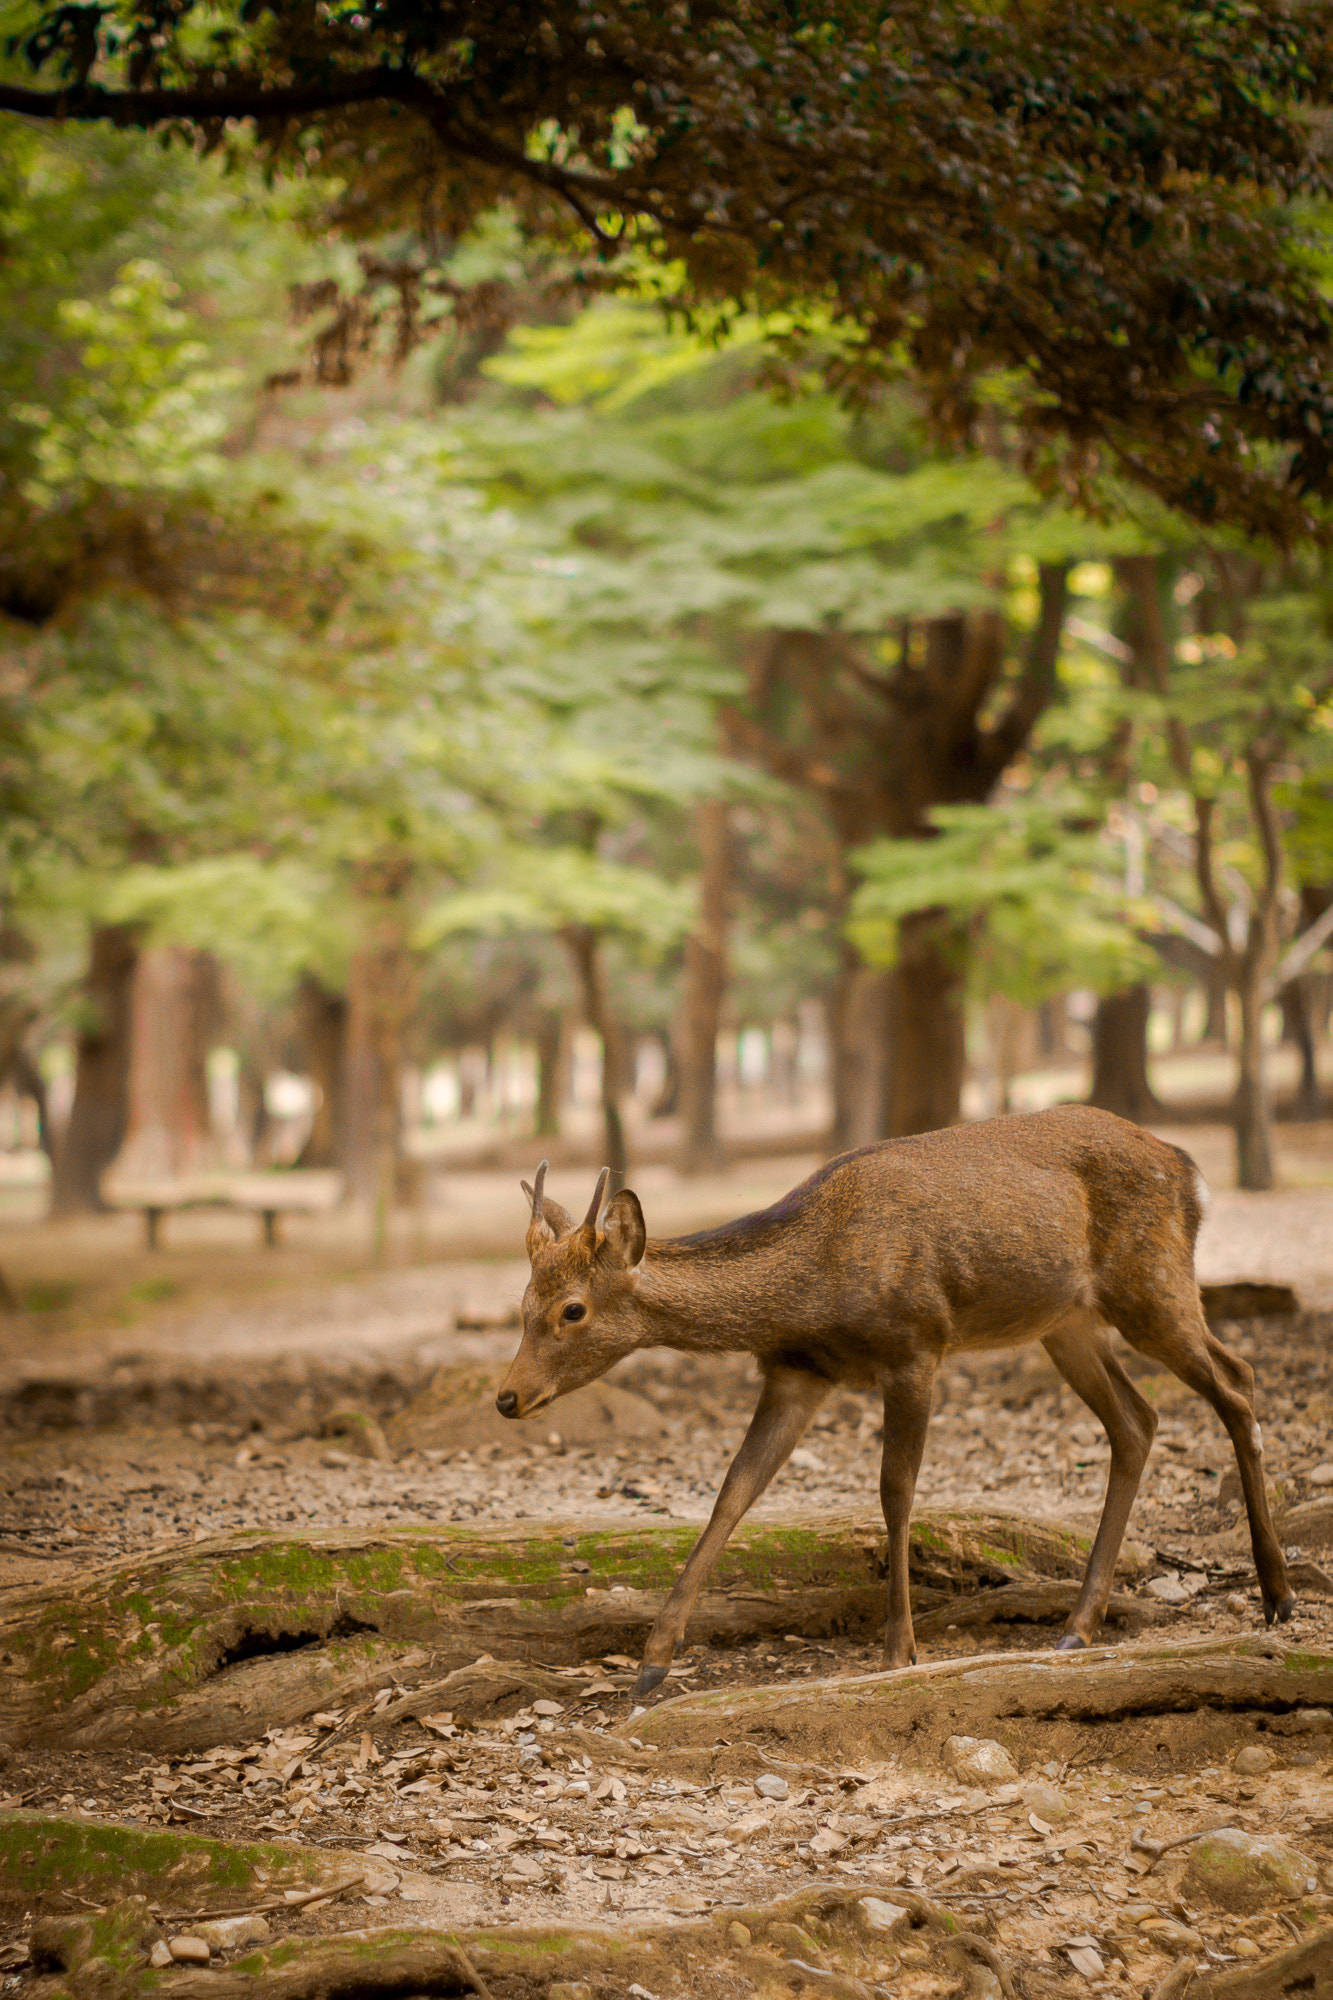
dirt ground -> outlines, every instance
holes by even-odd
[[[1185,1955],[1202,1969],[1241,1966],[1290,1944],[1333,1911],[1333,1720],[1213,1715],[1205,1728],[1067,1729],[1059,1744],[1020,1737],[1013,1776],[982,1786],[878,1743],[833,1769],[797,1755],[763,1791],[763,1757],[667,1758],[639,1741],[628,1652],[559,1670],[568,1692],[538,1700],[520,1691],[471,1723],[440,1717],[372,1735],[335,1709],[263,1738],[168,1758],[121,1751],[0,1750],[0,1807],[297,1843],[359,1857],[361,1881],[336,1902],[271,1915],[276,1930],[302,1935],[376,1921],[429,1925],[681,1921],[837,1880],[928,1896],[991,1944],[993,1992],[1152,1992]],[[498,1378],[513,1349],[522,1262],[457,1260],[366,1271],[322,1241],[239,1258],[218,1217],[180,1218],[174,1246],[150,1258],[123,1217],[75,1237],[10,1227],[0,1245],[28,1309],[0,1330],[0,1596],[73,1579],[96,1566],[247,1529],[705,1519],[755,1395],[748,1363],[639,1355],[615,1377],[656,1412],[652,1434],[589,1447],[561,1439],[558,1413],[472,1446],[363,1458],[328,1416],[349,1405],[387,1425],[440,1368],[470,1367]],[[1333,1653],[1333,1538],[1310,1503],[1333,1497],[1333,1186],[1316,1174],[1272,1197],[1220,1193],[1199,1253],[1201,1276],[1292,1283],[1306,1311],[1218,1329],[1255,1366],[1274,1503],[1317,1525],[1289,1542],[1301,1602],[1281,1641],[1314,1658]],[[1178,1384],[1131,1368],[1162,1415],[1120,1578],[1144,1623],[1136,1638],[1110,1629],[1124,1654],[1263,1631],[1229,1446],[1213,1415]],[[920,1507],[1000,1509],[1087,1532],[1096,1522],[1109,1454],[1102,1432],[1038,1352],[970,1359],[943,1377],[918,1493]],[[868,1398],[837,1395],[757,1512],[774,1520],[874,1506],[882,1413]],[[1134,1838],[1168,1843],[1212,1825],[1287,1841],[1310,1865],[1301,1903],[1242,1910],[1211,1905],[1190,1885],[1187,1844],[1158,1863]],[[693,1647],[662,1692],[668,1698],[771,1685],[775,1691],[875,1669],[871,1646],[838,1635]],[[1035,1655],[1054,1643],[1050,1624],[968,1625],[936,1615],[921,1643],[922,1662]],[[738,1210],[789,1185],[795,1161],[748,1168],[741,1182],[675,1192],[664,1180],[651,1228]],[[899,1949],[877,1968],[895,1994],[982,1991]],[[0,1986],[21,1993],[35,1975],[19,1961],[35,1907],[11,1896],[3,1911]]]

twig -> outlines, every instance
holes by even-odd
[[[1205,1827],[1166,1842],[1157,1842],[1146,1837],[1144,1829],[1140,1828],[1131,1838],[1131,1851],[1151,1856],[1153,1866],[1170,1851],[1189,1844],[1207,1835],[1223,1831],[1233,1832],[1239,1830],[1232,1828]]]
[[[331,1900],[362,1884],[366,1880],[363,1872],[340,1882],[260,1903],[222,1911],[161,1913],[160,1921],[168,1922],[214,1921],[233,1917],[257,1915],[298,1910],[318,1901]]]
[[[446,1940],[447,1946],[455,1958],[460,1972],[470,1983],[480,2000],[492,2000],[490,1989],[476,1969],[463,1947],[454,1940]]]

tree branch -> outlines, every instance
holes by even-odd
[[[1007,713],[981,740],[980,761],[993,783],[1024,745],[1055,691],[1055,675],[1067,607],[1069,564],[1042,564],[1039,568],[1040,609],[1037,624],[1030,638],[1023,674]]]
[[[1221,898],[1214,871],[1212,824],[1215,800],[1197,795],[1194,800],[1196,824],[1195,850],[1194,855],[1196,876],[1206,916],[1219,941],[1219,955],[1231,959],[1232,947],[1227,913]]]
[[[1274,999],[1282,988],[1299,975],[1328,940],[1333,937],[1333,902],[1320,917],[1293,941],[1265,984],[1265,998]]]
[[[1154,906],[1168,923],[1200,950],[1212,958],[1219,958],[1222,948],[1213,929],[1165,894],[1158,893],[1153,898]]]

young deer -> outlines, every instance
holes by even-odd
[[[1060,1373],[1105,1426],[1112,1452],[1105,1503],[1083,1583],[1059,1646],[1079,1649],[1092,1641],[1106,1610],[1119,1550],[1157,1422],[1113,1354],[1111,1330],[1209,1401],[1235,1447],[1267,1623],[1290,1618],[1294,1602],[1267,1504],[1251,1369],[1213,1338],[1202,1312],[1192,1256],[1207,1190],[1188,1155],[1111,1114],[1075,1105],[870,1145],[832,1160],[771,1208],[691,1237],[648,1242],[639,1198],[624,1189],[598,1219],[608,1174],[604,1170],[582,1225],[544,1195],[545,1163],[537,1171],[526,1243],[532,1269],[523,1302],[523,1339],[496,1400],[503,1416],[528,1417],[644,1346],[753,1353],[764,1379],[756,1409],[706,1526],[650,1632],[634,1694],[641,1699],[664,1680],[699,1592],[732,1531],[782,1467],[830,1390],[838,1384],[882,1392],[885,1417],[880,1493],[888,1535],[886,1668],[915,1661],[908,1574],[909,1516],[941,1361],[962,1351],[1041,1341]]]

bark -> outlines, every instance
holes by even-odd
[[[622,1030],[610,996],[600,938],[595,928],[587,925],[569,925],[563,933],[581,990],[585,1019],[602,1043],[601,1101],[604,1126],[605,1163],[611,1169],[610,1193],[622,1187],[629,1167],[621,1104],[626,1085],[627,1058]]]
[[[101,926],[93,932],[76,1045],[76,1084],[70,1116],[58,1153],[52,1184],[52,1212],[57,1215],[96,1212],[103,1207],[100,1178],[120,1149],[127,1128],[132,994],[138,951],[137,935],[129,925]]]
[[[158,1178],[186,1173],[210,1163],[214,1149],[207,1076],[207,1055],[223,1020],[218,965],[211,953],[156,946],[140,953],[134,979],[128,1100],[128,1129],[116,1165],[128,1177]]]
[[[625,1529],[557,1522],[493,1533],[455,1528],[369,1535],[348,1531],[225,1539],[138,1558],[77,1584],[11,1593],[0,1617],[0,1740],[71,1748],[123,1744],[179,1749],[246,1740],[414,1673],[422,1681],[468,1666],[481,1654],[567,1664],[640,1647],[698,1532],[691,1524]],[[842,1515],[792,1523],[745,1523],[732,1539],[690,1625],[692,1642],[798,1632],[812,1636],[877,1630],[883,1620],[882,1522]],[[1000,1514],[921,1516],[911,1539],[914,1604],[924,1612],[970,1590],[1080,1574],[1087,1543],[1059,1528]]]
[[[833,1123],[828,1147],[833,1156],[881,1137],[889,976],[863,965],[850,942],[842,942],[840,969],[828,1004],[828,1035],[832,1073]]]
[[[535,1137],[559,1136],[561,1110],[568,1096],[570,1039],[564,1013],[554,1008],[541,1010],[536,1022],[534,1036],[537,1055],[537,1096],[534,1120]]]
[[[1293,1107],[1293,1116],[1298,1121],[1311,1123],[1322,1117],[1322,1099],[1317,1069],[1317,1054],[1315,1037],[1312,975],[1305,973],[1288,982],[1279,995],[1287,1038],[1296,1046],[1301,1065]]]
[[[685,945],[679,1060],[679,1106],[682,1128],[680,1172],[692,1176],[724,1167],[726,1154],[718,1135],[716,1121],[716,1045],[727,982],[727,937],[731,842],[729,807],[723,800],[705,800],[696,812],[696,832],[701,861],[699,918]]]
[[[1164,1108],[1152,1089],[1148,1071],[1147,1033],[1151,1007],[1151,991],[1145,983],[1100,998],[1092,1027],[1092,1079],[1088,1103],[1142,1125],[1162,1115]]]
[[[922,912],[905,919],[900,927],[900,957],[889,976],[887,1018],[887,1060],[881,1129],[885,1137],[905,1136],[937,1129],[959,1121],[965,1064],[964,974],[967,946],[965,933],[945,926],[936,912]]]
[[[1266,1079],[1262,1031],[1263,1003],[1257,966],[1247,964],[1239,968],[1237,980],[1240,1018],[1237,1083],[1231,1114],[1236,1148],[1237,1184],[1242,1189],[1264,1191],[1274,1186],[1271,1107]]]
[[[347,1044],[347,1001],[344,995],[333,992],[311,973],[301,976],[296,997],[297,1028],[304,1067],[317,1093],[313,1122],[297,1162],[300,1167],[329,1169],[344,1165]]]
[[[389,1219],[395,1206],[402,1119],[401,1102],[406,1035],[418,993],[418,966],[405,941],[404,899],[410,882],[410,865],[390,860],[368,872],[364,892],[364,945],[353,957],[349,973],[346,1016],[343,1167],[349,1192],[373,1214],[373,1248],[377,1258],[386,1254]]]

